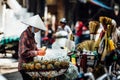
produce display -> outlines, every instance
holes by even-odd
[[[48,49],[47,48],[46,53],[44,56],[40,56],[34,57],[34,61],[33,62],[25,63],[22,64],[23,70],[24,70],[29,73],[34,72],[38,72],[41,76],[48,77],[55,77],[61,75],[65,73],[69,67],[69,61],[70,63],[69,58],[70,57],[68,57],[66,52],[64,50],[60,49]]]
[[[96,37],[96,34],[100,34],[96,41],[92,38],[91,40],[86,40],[82,42],[77,45],[76,46],[76,50],[71,53],[73,54],[68,57],[68,50],[65,50],[66,46],[65,47],[66,35],[61,35],[61,34],[56,37],[56,42],[52,45],[52,49],[48,49],[46,50],[46,54],[41,56],[41,55],[33,58],[35,59],[31,62],[27,63],[23,63],[22,67],[24,68],[22,69],[29,73],[32,72],[36,72],[40,75],[39,76],[50,78],[51,78],[59,76],[63,74],[65,75],[67,79],[64,80],[73,80],[77,78],[79,74],[79,72],[81,73],[82,71],[82,74],[85,73],[89,72],[95,74],[96,72],[95,78],[97,78],[97,76],[100,76],[104,73],[97,74],[97,72],[101,72],[96,69],[100,68],[97,66],[106,66],[107,59],[109,59],[106,57],[111,57],[111,52],[115,50],[115,45],[112,39],[111,40],[112,35],[111,35],[114,29],[114,26],[113,21],[111,18],[102,16],[99,19],[99,21],[91,21],[89,22],[89,26],[90,34]],[[98,33],[98,31],[100,27],[101,24],[102,28],[102,29],[100,33]],[[117,58],[113,56],[112,56],[112,58]],[[62,45],[63,49],[61,47]],[[101,80],[103,80],[102,78]],[[78,52],[80,53],[77,53]],[[102,63],[104,64],[101,64]]]
[[[23,67],[24,70],[29,71],[47,71],[58,70],[59,71],[61,69],[67,69],[69,66],[69,62],[65,61],[61,61],[51,60],[52,61],[46,60],[42,60],[44,61],[38,61],[27,63],[23,63],[22,67]]]

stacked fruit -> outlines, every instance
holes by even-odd
[[[32,71],[37,70],[44,71],[55,70],[64,69],[69,67],[69,62],[65,61],[51,60],[52,61],[48,60],[42,60],[40,61],[36,61],[28,63],[23,63],[22,67],[23,67],[24,70],[28,71]]]

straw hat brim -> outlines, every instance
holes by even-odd
[[[34,27],[45,31],[46,30],[47,30],[45,25],[43,21],[41,19],[39,15],[34,15],[36,16],[33,16],[22,21],[22,23],[26,24],[27,25],[33,26]]]

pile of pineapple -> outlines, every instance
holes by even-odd
[[[35,61],[28,63],[24,63],[22,64],[22,68],[27,71],[45,71],[54,70],[67,69],[69,66],[69,62],[68,61],[64,61],[52,60],[42,60],[40,61]]]

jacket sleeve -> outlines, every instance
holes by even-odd
[[[37,49],[33,50],[34,49],[30,49],[30,45],[28,44],[29,42],[29,40],[23,36],[22,38],[21,36],[21,39],[19,43],[19,53],[21,57],[21,58],[25,59],[30,58],[32,58],[36,56]],[[23,37],[24,37],[24,38],[23,39]]]

